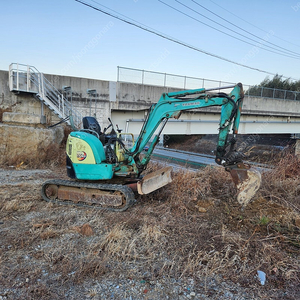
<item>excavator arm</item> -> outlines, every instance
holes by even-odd
[[[225,157],[227,153],[226,148],[235,143],[235,135],[237,134],[241,111],[243,98],[244,97],[242,85],[240,83],[234,86],[224,87],[222,89],[234,87],[229,95],[220,92],[214,93],[209,93],[214,90],[199,89],[169,93],[164,93],[158,102],[150,107],[149,112],[134,146],[130,151],[132,156],[137,160],[139,155],[150,140],[154,136],[152,140],[147,154],[139,164],[143,166],[146,166],[150,159],[155,146],[158,142],[161,133],[169,118],[179,119],[182,111],[209,107],[216,106],[222,106],[221,110],[219,131],[219,135],[216,150],[216,162],[221,165],[225,165],[229,162]],[[232,126],[233,133],[233,139],[228,141],[229,132]],[[233,150],[233,145],[231,148],[231,153]]]
[[[260,173],[254,169],[250,169],[250,166],[243,163],[243,154],[235,151],[236,137],[238,131],[244,95],[242,83],[236,85],[215,89],[198,89],[168,93],[164,93],[158,102],[150,107],[149,112],[134,146],[130,149],[129,154],[134,160],[139,172],[143,172],[151,158],[154,149],[159,140],[160,135],[167,122],[171,118],[179,119],[182,111],[205,108],[215,106],[221,106],[220,122],[218,139],[216,149],[216,156],[215,160],[217,164],[224,166],[226,170],[230,173],[235,184],[238,190],[238,201],[243,207],[247,205],[260,186],[261,180]],[[152,139],[146,155],[140,160],[140,154],[151,139]],[[233,88],[229,94],[220,92],[221,89],[227,89]],[[232,138],[229,139],[230,130],[232,130]]]

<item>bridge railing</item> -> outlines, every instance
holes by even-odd
[[[300,92],[296,91],[278,89],[258,86],[250,86],[245,92],[246,95],[251,96],[269,98],[277,99],[292,100],[300,100]]]
[[[173,88],[184,89],[209,88],[213,88],[236,84],[231,82],[219,81],[202,78],[193,77],[157,72],[138,69],[122,67],[118,67],[118,73],[117,78],[118,82],[124,82],[136,84],[149,85],[159,86]],[[279,99],[300,100],[300,92],[296,91],[284,90],[264,87],[247,85],[243,84],[246,96],[250,96],[261,97]]]

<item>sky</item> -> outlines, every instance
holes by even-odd
[[[250,1],[230,0],[117,0],[84,0],[85,2],[159,33],[198,49],[197,51],[166,39],[131,25],[72,0],[0,0],[0,70],[8,70],[10,63],[18,63],[35,66],[40,72],[45,73],[117,81],[118,66],[229,82],[240,82],[251,85],[258,84],[269,75],[262,72],[236,65],[204,53],[205,52],[256,69],[298,80],[300,79],[300,0],[254,0]],[[131,73],[122,72],[122,80],[130,79]],[[276,51],[284,51],[285,55],[267,51],[257,46]],[[286,57],[287,51],[293,51],[294,57]],[[228,34],[253,44],[253,46],[230,36]],[[227,27],[245,36],[229,31]],[[206,25],[218,28],[216,30]],[[210,17],[212,21],[204,17]]]

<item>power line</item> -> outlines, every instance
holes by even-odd
[[[196,51],[219,59],[239,66],[263,73],[274,76],[277,75],[277,74],[256,68],[240,63],[231,60],[220,56],[201,49],[178,40],[174,38],[158,32],[153,29],[148,28],[144,25],[139,25],[135,22],[129,21],[104,10],[96,7],[90,4],[80,0],[75,0],[75,1],[102,13],[119,20],[133,26],[156,35],[165,39],[181,45]],[[289,77],[281,76],[284,78],[289,78],[294,80],[298,80]]]
[[[207,11],[221,19],[235,27],[247,33],[252,36],[256,37],[256,38],[261,40],[267,43],[282,49],[294,54],[299,55],[300,55],[299,53],[292,51],[283,47],[277,45],[271,42],[267,41],[264,39],[250,32],[235,24],[231,22],[225,18],[224,18],[210,10],[205,7],[197,2],[198,1],[192,0],[190,1],[194,2],[197,5],[201,7]],[[176,0],[174,0],[177,2],[180,2]]]
[[[105,8],[115,13],[128,19],[128,20],[132,20],[134,22],[143,26],[145,26],[145,25],[133,19],[126,16],[125,15],[118,12],[102,4],[101,4],[94,0],[89,0],[92,2]],[[81,1],[76,1],[79,2]],[[150,28],[149,26],[148,28]]]
[[[210,1],[222,9],[226,11],[239,19],[248,24],[258,29],[263,32],[268,33],[267,31],[259,27],[254,24],[250,23],[252,22],[247,21],[239,16],[228,10],[217,3],[211,0],[208,1]],[[300,47],[300,46],[291,42],[281,38],[275,35],[274,37],[288,43],[298,47]]]
[[[263,47],[259,45],[251,43],[242,39],[225,32],[214,27],[199,20],[168,4],[161,0],[158,0],[158,1],[172,9],[196,21],[197,22],[202,24],[206,26],[224,34],[242,42],[259,48],[276,54],[291,58],[298,59],[300,58],[300,57],[293,54],[279,53],[284,51],[277,49],[274,50],[277,50],[275,51],[271,50]],[[208,19],[229,30],[255,42],[258,42],[229,28],[219,23],[214,21],[200,13],[189,7],[177,0],[174,0],[177,2],[196,13],[207,19]],[[271,48],[273,50],[274,48],[267,45],[266,46]],[[276,52],[279,51],[281,52]]]

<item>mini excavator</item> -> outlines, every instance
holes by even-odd
[[[43,183],[42,190],[42,196],[45,201],[61,204],[67,204],[116,211],[123,211],[135,203],[135,193],[148,194],[166,185],[172,181],[171,174],[172,167],[166,167],[144,176],[142,174],[150,160],[154,149],[167,122],[171,118],[178,119],[183,111],[216,106],[221,106],[218,141],[217,141],[215,162],[229,172],[237,189],[237,199],[241,206],[245,207],[253,197],[261,185],[261,176],[259,172],[243,162],[244,155],[236,150],[236,137],[239,125],[244,95],[242,83],[236,85],[211,89],[198,89],[164,93],[156,104],[151,105],[136,142],[132,134],[122,132],[119,128],[115,129],[109,118],[110,125],[102,131],[96,119],[92,117],[83,117],[83,129],[74,131],[69,134],[66,146],[66,156],[67,174],[73,180],[49,180]],[[229,94],[220,91],[223,89],[232,89]],[[110,127],[110,132],[106,133]]]

